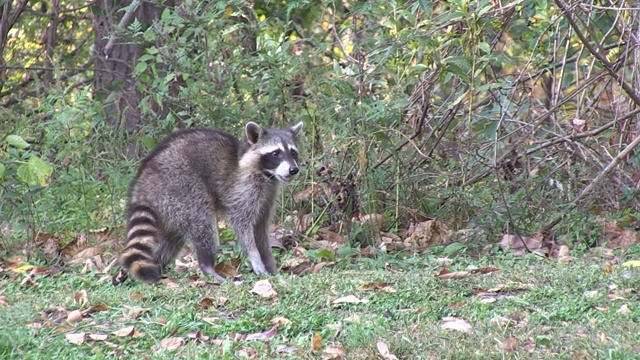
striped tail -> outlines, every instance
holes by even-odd
[[[129,208],[129,219],[127,229],[127,245],[120,257],[120,263],[127,271],[132,276],[147,283],[157,283],[160,279],[160,267],[156,259],[156,253],[159,247],[159,243],[157,237],[159,233],[157,226],[157,217],[152,209],[146,206],[137,204],[131,204]]]

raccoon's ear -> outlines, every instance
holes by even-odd
[[[262,136],[264,133],[264,129],[254,122],[248,122],[245,127],[245,134],[246,132],[247,141],[251,144],[256,144]]]
[[[299,123],[291,127],[290,128],[291,133],[295,136],[297,136],[300,131],[301,130],[303,126],[303,122],[299,122]]]

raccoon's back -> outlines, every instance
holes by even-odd
[[[121,263],[131,275],[148,283],[157,282],[160,278],[160,268],[173,254],[161,253],[182,244],[169,244],[173,246],[162,246],[160,242],[170,240],[163,237],[166,230],[170,230],[172,223],[183,221],[187,215],[201,213],[204,207],[211,207],[216,200],[215,189],[220,188],[235,171],[238,161],[239,141],[231,135],[211,129],[195,129],[178,132],[161,141],[142,162],[135,178],[131,185],[128,212],[127,245],[120,258]]]

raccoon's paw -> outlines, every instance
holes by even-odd
[[[214,277],[215,280],[219,282],[223,282],[227,279],[218,274],[213,266],[207,265],[205,266],[201,266],[201,269],[204,274]]]
[[[261,258],[257,257],[259,258],[257,259],[249,257],[250,262],[253,270],[255,274],[260,275],[271,275],[269,271],[266,268]]]

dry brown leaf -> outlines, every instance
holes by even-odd
[[[171,338],[166,338],[161,340],[159,343],[159,347],[166,350],[171,351],[177,350],[179,348],[185,345],[186,341],[181,337],[169,337]]]
[[[323,340],[320,334],[315,332],[311,340],[311,348],[313,351],[317,351],[321,349],[322,347]]]
[[[323,360],[324,358],[335,359],[340,359],[346,356],[346,351],[342,348],[337,346],[333,346],[329,345],[330,346],[326,346],[323,350]]]
[[[310,261],[309,257],[305,255],[301,255],[299,256],[295,256],[291,258],[285,260],[282,264],[283,268],[293,268],[302,264]]]
[[[515,235],[505,234],[502,239],[500,243],[500,247],[504,250],[509,250],[513,255],[517,256],[521,256],[525,254],[527,250],[533,253],[546,254],[547,250],[546,248],[543,248],[543,241],[544,241],[542,233],[539,231],[532,237],[527,237]]]
[[[219,263],[215,265],[215,269],[217,273],[221,276],[226,279],[230,279],[238,275],[236,270],[239,263],[239,259],[233,259],[230,261],[224,261]]]
[[[570,261],[572,258],[569,253],[570,253],[570,250],[568,246],[564,245],[560,245],[560,246],[553,244],[551,247],[551,249],[548,257],[558,259],[558,261],[565,262]]]
[[[418,251],[430,246],[445,244],[451,241],[452,232],[444,222],[440,220],[435,219],[419,223],[414,227],[411,234],[403,243],[406,248],[411,250]]]
[[[9,305],[8,298],[5,296],[0,296],[0,305],[3,306],[7,306]]]
[[[606,243],[606,248],[611,249],[618,249],[627,250],[631,246],[638,243],[638,235],[636,231],[624,229],[620,229],[616,221],[609,221],[604,223],[603,236]]]
[[[398,360],[398,359],[395,355],[390,352],[387,344],[379,340],[376,344],[377,350],[384,360]]]
[[[269,280],[260,280],[256,282],[250,292],[261,296],[267,299],[272,299],[277,297],[277,293],[273,287]]]
[[[66,338],[68,342],[77,345],[84,343],[86,334],[85,332],[81,332],[79,333],[69,333],[65,335]]]
[[[448,329],[467,333],[473,329],[469,323],[462,319],[454,317],[443,317],[443,322],[441,326],[444,329]]]
[[[279,317],[276,317],[271,320],[270,323],[276,326],[276,327],[287,326],[292,323],[291,322],[291,321],[285,317]]]
[[[380,291],[384,292],[395,293],[396,291],[394,288],[387,283],[383,282],[375,282],[371,283],[365,284],[358,286],[357,290],[362,291]]]
[[[245,339],[245,340],[249,341],[250,340],[268,340],[275,336],[277,332],[277,326],[275,326],[270,329],[264,332],[255,333],[247,335]]]
[[[70,263],[75,264],[73,263],[83,262],[85,259],[94,257],[94,256],[102,254],[104,251],[104,249],[100,247],[90,247],[81,251],[74,255],[70,262]]]
[[[344,244],[346,241],[347,236],[332,231],[326,230],[319,230],[316,235],[320,237],[320,238],[327,241],[331,244]]]
[[[281,354],[279,353],[288,354],[294,354],[297,350],[297,348],[293,346],[288,346],[283,344],[279,344],[275,346],[275,349],[276,353]]]
[[[439,274],[438,274],[434,277],[441,279],[462,279],[467,277],[471,274],[467,271],[457,271],[453,272],[446,269],[442,269]]]
[[[86,305],[89,302],[87,290],[83,289],[79,291],[74,295],[74,302],[75,304],[79,304],[81,307]]]
[[[127,326],[129,327],[122,328],[116,331],[115,331],[111,333],[117,337],[129,337],[134,335],[135,330],[134,326]]]
[[[255,349],[249,347],[246,347],[239,349],[236,353],[237,356],[242,358],[255,359],[257,358],[257,353]]]
[[[209,336],[203,334],[202,331],[199,331],[195,332],[189,332],[187,336],[191,339],[192,339],[197,343],[201,343],[205,342],[209,340]]]
[[[367,303],[370,301],[366,299],[360,299],[358,298],[354,295],[349,295],[347,296],[338,298],[334,300],[333,300],[332,304],[337,305],[348,303],[355,304],[363,303]]]
[[[361,216],[359,220],[362,227],[369,227],[377,232],[380,232],[384,224],[385,220],[383,215],[381,214],[366,214]]]
[[[88,336],[91,340],[98,341],[105,341],[108,337],[108,335],[104,334],[89,334]]]
[[[518,338],[514,337],[509,337],[504,341],[499,344],[499,349],[505,352],[511,352],[515,351],[519,344],[519,342]]]
[[[83,320],[83,316],[82,311],[78,310],[74,310],[70,312],[69,312],[67,316],[67,323],[74,323],[79,322]]]
[[[630,309],[629,309],[627,304],[624,304],[620,306],[620,307],[616,312],[625,315],[630,313]]]
[[[95,312],[103,311],[107,310],[107,306],[102,303],[98,303],[98,304],[93,305],[83,311],[82,314],[85,317]]]
[[[201,299],[199,305],[195,307],[198,309],[206,309],[215,310],[216,307],[215,307],[213,299],[212,299],[208,297],[205,297]]]
[[[126,314],[127,318],[131,319],[135,319],[139,318],[142,314],[149,312],[150,312],[151,308],[144,308],[136,306],[132,306],[123,305],[124,309],[126,310]]]

